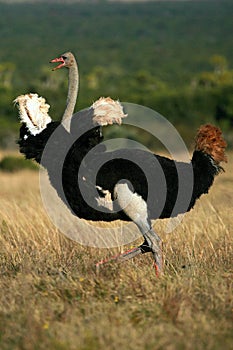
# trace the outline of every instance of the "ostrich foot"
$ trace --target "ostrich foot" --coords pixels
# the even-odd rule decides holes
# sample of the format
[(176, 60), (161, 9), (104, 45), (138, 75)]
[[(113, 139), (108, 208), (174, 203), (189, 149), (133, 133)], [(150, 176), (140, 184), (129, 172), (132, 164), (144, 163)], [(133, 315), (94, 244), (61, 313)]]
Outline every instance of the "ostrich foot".
[(145, 240), (143, 244), (138, 247), (129, 250), (117, 255), (111, 257), (107, 259), (104, 259), (95, 264), (97, 274), (99, 273), (100, 267), (101, 266), (111, 262), (115, 262), (120, 263), (133, 258), (139, 255), (144, 254), (150, 252), (152, 252), (154, 258), (154, 262), (153, 264), (155, 271), (156, 276), (158, 277), (162, 272), (163, 268), (162, 249), (156, 244), (153, 248), (153, 252), (152, 250), (148, 244), (146, 240)]
[(149, 247), (154, 259), (154, 266), (156, 271), (156, 275), (160, 275), (158, 274), (162, 273), (163, 267), (162, 246), (162, 242), (159, 236), (151, 229), (148, 232), (144, 233), (144, 236), (148, 246)]
[(144, 253), (140, 246), (135, 248), (134, 248), (117, 255), (111, 257), (107, 259), (102, 260), (97, 263), (96, 264), (96, 270), (98, 273), (100, 266), (113, 261), (118, 263), (122, 262), (126, 260), (128, 260)]
[(155, 233), (151, 227), (151, 223), (149, 218), (147, 204), (143, 198), (138, 194), (130, 189), (127, 180), (122, 180), (117, 183), (114, 189), (114, 197), (117, 202), (119, 206), (130, 219), (137, 225), (145, 240), (143, 245), (141, 247), (141, 253), (150, 251), (153, 255), (154, 260), (156, 265), (156, 275), (162, 272), (162, 252), (161, 241), (160, 237)]

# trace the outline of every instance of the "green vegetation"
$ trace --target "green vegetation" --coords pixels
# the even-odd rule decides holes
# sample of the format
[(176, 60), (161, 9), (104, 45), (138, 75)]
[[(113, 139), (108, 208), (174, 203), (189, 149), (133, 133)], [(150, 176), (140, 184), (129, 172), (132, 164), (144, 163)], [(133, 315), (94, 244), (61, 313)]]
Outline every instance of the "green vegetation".
[(67, 85), (66, 72), (52, 72), (48, 62), (53, 58), (68, 50), (74, 51), (78, 59), (81, 77), (80, 92), (77, 109), (81, 109), (89, 105), (100, 96), (110, 96), (121, 100), (145, 105), (154, 109), (169, 119), (179, 130), (186, 139), (190, 139), (190, 125), (193, 131), (199, 124), (207, 121), (220, 123), (226, 132), (233, 125), (233, 102), (232, 98), (233, 84), (232, 59), (233, 55), (232, 38), (232, 22), (233, 4), (229, 1), (204, 1), (199, 2), (154, 2), (129, 4), (125, 3), (61, 4), (48, 3), (26, 4), (0, 4), (0, 22), (1, 40), (0, 63), (0, 140), (7, 134), (14, 132), (18, 129), (17, 113), (11, 101), (19, 94), (30, 92), (37, 92), (45, 97), (51, 105), (51, 115), (55, 120), (60, 118), (65, 105)]
[(28, 169), (33, 170), (38, 170), (38, 166), (33, 162), (31, 160), (27, 160), (23, 158), (20, 158), (16, 156), (5, 156), (0, 162), (0, 170), (2, 171), (9, 172), (13, 172), (15, 171)]

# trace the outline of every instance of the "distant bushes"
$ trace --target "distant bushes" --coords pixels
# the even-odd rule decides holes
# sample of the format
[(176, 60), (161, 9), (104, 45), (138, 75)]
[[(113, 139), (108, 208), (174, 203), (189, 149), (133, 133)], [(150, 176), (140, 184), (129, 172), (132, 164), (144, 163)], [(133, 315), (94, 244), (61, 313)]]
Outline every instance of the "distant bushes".
[(38, 170), (38, 166), (30, 160), (26, 160), (23, 158), (22, 158), (15, 156), (5, 156), (0, 162), (0, 171), (9, 172), (14, 172), (16, 171), (28, 169), (29, 170)]
[[(40, 3), (30, 6), (23, 4), (14, 5), (0, 4), (1, 21), (0, 30), (5, 33), (1, 36), (0, 89), (0, 149), (15, 148), (20, 126), (17, 110), (12, 102), (20, 94), (35, 92), (45, 97), (51, 108), (49, 112), (53, 120), (60, 120), (65, 108), (67, 92), (67, 71), (52, 72), (48, 61), (67, 49), (72, 50), (77, 57), (80, 69), (80, 90), (76, 111), (86, 108), (101, 96), (110, 96), (121, 101), (147, 106), (160, 113), (176, 127), (186, 142), (190, 142), (197, 127), (201, 124), (209, 122), (219, 125), (232, 141), (233, 117), (233, 79), (232, 60), (233, 52), (231, 28), (232, 2), (220, 2), (203, 1), (201, 14), (198, 2), (149, 2), (133, 4), (109, 3), (102, 1), (91, 6), (83, 2), (75, 4), (60, 4), (56, 8), (56, 13), (51, 16), (54, 11), (51, 4)], [(128, 135), (121, 126), (117, 130), (110, 128), (112, 135), (129, 137), (154, 146), (154, 141), (148, 134), (127, 129)], [(64, 14), (70, 19), (64, 22)], [(10, 20), (15, 26), (8, 26)], [(25, 54), (28, 60), (25, 65)], [(50, 29), (56, 27), (56, 32)], [(63, 26), (56, 25), (63, 22)], [(95, 25), (98, 17), (98, 26)]]
[[(135, 96), (132, 102), (140, 104), (150, 108), (159, 113), (174, 125), (188, 146), (192, 146), (193, 137), (200, 125), (207, 123), (211, 123), (219, 127), (223, 130), (224, 134), (227, 139), (229, 147), (233, 147), (232, 133), (233, 123), (233, 85), (222, 85), (215, 87), (209, 87), (203, 88), (198, 86), (194, 88), (190, 87), (178, 90), (169, 90), (159, 94), (155, 92), (147, 95)], [(109, 137), (129, 137), (138, 141), (149, 147), (157, 146), (153, 136), (142, 131), (138, 132), (130, 128), (126, 131), (122, 126), (115, 131), (112, 127), (105, 130)]]

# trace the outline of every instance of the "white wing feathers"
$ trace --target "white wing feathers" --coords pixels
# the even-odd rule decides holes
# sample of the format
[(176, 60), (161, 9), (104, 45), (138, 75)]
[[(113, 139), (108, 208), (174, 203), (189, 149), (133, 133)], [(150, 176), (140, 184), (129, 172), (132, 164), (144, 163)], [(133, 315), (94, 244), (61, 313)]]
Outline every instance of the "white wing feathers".
[(93, 105), (89, 108), (93, 108), (93, 123), (98, 125), (102, 125), (103, 126), (116, 123), (120, 125), (122, 122), (122, 118), (128, 117), (127, 116), (127, 114), (124, 114), (122, 105), (121, 105), (119, 101), (113, 100), (109, 97), (106, 98), (102, 97), (93, 103)]
[[(13, 102), (17, 104), (19, 111), (19, 117), (21, 122), (25, 123), (30, 133), (34, 136), (38, 134), (48, 126), (46, 125), (52, 121), (52, 120), (48, 113), (50, 106), (43, 97), (39, 97), (37, 93), (28, 93), (30, 94), (21, 95), (17, 97)], [(95, 101), (92, 105), (88, 110), (92, 112), (92, 121), (94, 126), (99, 125), (104, 126), (114, 124), (114, 123), (121, 124), (123, 118), (127, 117), (127, 114), (124, 114), (122, 106), (119, 101), (113, 100), (109, 97), (106, 98), (102, 97)]]
[(13, 101), (18, 105), (20, 122), (25, 123), (30, 133), (34, 136), (38, 134), (48, 126), (46, 125), (52, 121), (48, 113), (50, 106), (43, 97), (38, 97), (38, 94), (28, 93), (30, 94), (20, 95)]

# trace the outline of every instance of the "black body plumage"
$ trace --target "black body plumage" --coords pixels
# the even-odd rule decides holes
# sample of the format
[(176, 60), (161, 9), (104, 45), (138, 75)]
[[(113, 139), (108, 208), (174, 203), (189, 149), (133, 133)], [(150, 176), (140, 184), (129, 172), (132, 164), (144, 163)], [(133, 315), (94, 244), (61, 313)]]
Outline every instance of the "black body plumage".
[[(47, 169), (50, 181), (60, 197), (69, 207), (74, 214), (81, 218), (97, 221), (112, 221), (118, 219), (131, 220), (123, 211), (113, 212), (105, 208), (101, 208), (97, 203), (96, 194), (103, 195), (100, 190), (97, 194), (96, 186), (110, 192), (113, 200), (115, 184), (125, 178), (130, 184), (131, 188), (147, 202), (149, 219), (168, 218), (190, 210), (194, 205), (196, 201), (203, 193), (207, 193), (213, 182), (215, 176), (219, 171), (220, 167), (216, 165), (211, 156), (200, 151), (194, 151), (191, 163), (177, 162), (162, 156), (140, 150), (119, 150), (111, 152), (107, 152), (104, 145), (101, 145), (102, 137), (100, 126), (89, 128), (85, 133), (79, 120), (72, 123), (70, 133), (58, 122), (51, 122), (42, 132), (35, 136), (30, 135), (25, 125), (21, 125), (19, 143), (20, 152), (24, 154), (27, 159), (34, 159)], [(179, 178), (177, 168), (184, 179), (190, 172), (193, 177), (193, 184), (188, 181), (182, 184), (190, 190), (189, 186), (193, 185), (188, 203), (184, 206), (175, 206), (179, 187)], [(62, 182), (56, 175), (62, 171)], [(80, 185), (85, 193), (85, 199), (81, 194)], [(49, 139), (49, 147), (46, 146)], [(187, 193), (185, 187), (183, 193)], [(166, 192), (160, 189), (165, 188)]]

